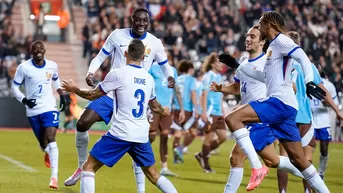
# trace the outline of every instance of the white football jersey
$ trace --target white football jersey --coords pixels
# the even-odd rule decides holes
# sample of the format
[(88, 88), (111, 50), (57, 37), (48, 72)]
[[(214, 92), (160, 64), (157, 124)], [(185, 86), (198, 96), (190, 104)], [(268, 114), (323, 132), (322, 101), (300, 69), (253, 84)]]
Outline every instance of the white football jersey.
[[(122, 67), (126, 65), (126, 59), (124, 55), (125, 51), (127, 51), (129, 43), (136, 37), (132, 33), (131, 28), (124, 28), (122, 29), (116, 29), (109, 35), (104, 44), (101, 51), (108, 55), (112, 55), (111, 67), (114, 69)], [(145, 56), (144, 60), (141, 65), (145, 70), (149, 71), (154, 61), (160, 65), (164, 65), (168, 62), (164, 47), (160, 39), (159, 39), (147, 31), (140, 39), (145, 46)], [(108, 94), (109, 97), (113, 98), (112, 94)]]
[[(315, 98), (312, 100), (311, 101), (311, 107), (313, 115), (313, 121), (312, 123), (315, 129), (318, 129), (331, 127), (331, 123), (330, 120), (331, 120), (329, 112), (329, 108), (327, 105), (323, 104), (323, 102)], [(328, 80), (323, 78), (322, 80), (325, 87), (331, 95), (337, 106), (338, 104), (337, 93), (334, 85)]]
[(267, 58), (264, 70), (266, 81), (267, 93), (267, 97), (273, 97), (277, 98), (287, 105), (288, 105), (296, 109), (298, 109), (297, 101), (293, 90), (292, 83), (291, 75), (293, 59), (290, 56), (299, 46), (293, 42), (293, 40), (283, 34), (279, 33), (271, 42), (266, 53)]
[(148, 142), (149, 138), (149, 123), (146, 116), (149, 101), (155, 98), (155, 87), (153, 77), (145, 70), (141, 66), (128, 65), (121, 68), (114, 69), (108, 73), (103, 82), (99, 83), (99, 87), (106, 93), (112, 92), (115, 97), (113, 101), (114, 107), (112, 119), (113, 121), (109, 132), (114, 136), (126, 141), (142, 143)]
[(46, 112), (53, 111), (57, 111), (56, 104), (56, 100), (54, 97), (52, 87), (52, 80), (58, 79), (58, 68), (56, 63), (52, 61), (45, 59), (44, 66), (39, 66), (35, 65), (33, 60), (31, 59), (20, 64), (17, 69), (14, 78), (14, 84), (21, 85), (23, 82), (25, 90), (25, 97), (28, 99), (36, 99), (37, 105), (32, 108), (26, 107), (26, 113), (28, 117), (34, 116)]
[[(234, 77), (235, 82), (236, 82), (240, 83), (241, 103), (242, 104), (246, 104), (252, 101), (267, 97), (266, 96), (266, 84), (252, 78), (239, 70), (237, 70), (236, 74)], [(266, 57), (263, 52), (263, 54), (254, 59), (251, 59), (245, 58), (239, 61), (241, 66), (245, 66), (252, 69), (253, 70), (257, 70), (263, 72), (264, 67), (266, 62)]]

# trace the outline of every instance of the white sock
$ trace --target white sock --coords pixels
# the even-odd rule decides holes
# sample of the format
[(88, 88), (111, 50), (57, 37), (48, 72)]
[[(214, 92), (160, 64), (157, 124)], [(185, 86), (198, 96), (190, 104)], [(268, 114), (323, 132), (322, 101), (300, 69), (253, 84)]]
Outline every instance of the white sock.
[(250, 138), (249, 135), (248, 131), (246, 128), (242, 128), (232, 133), (235, 138), (237, 143), (242, 150), (247, 156), (249, 160), (251, 167), (257, 169), (262, 168), (262, 164), (258, 157), (257, 153), (256, 153)]
[(288, 157), (284, 156), (279, 156), (280, 162), (277, 168), (281, 170), (286, 171), (294, 175), (295, 176), (303, 178), (303, 176), (299, 170), (291, 163)]
[(88, 131), (84, 132), (81, 132), (77, 131), (76, 134), (76, 144), (78, 156), (78, 168), (82, 168), (83, 163), (85, 162), (87, 157), (87, 153), (89, 137)]
[(59, 153), (58, 149), (57, 144), (56, 142), (52, 142), (48, 144), (49, 150), (50, 167), (51, 169), (51, 177), (55, 177), (57, 180), (58, 172), (58, 163)]
[(168, 179), (163, 176), (159, 176), (161, 177), (157, 180), (156, 186), (164, 193), (177, 193), (177, 191), (174, 186)]
[(224, 189), (224, 193), (236, 193), (238, 190), (243, 178), (243, 174), (244, 170), (243, 168), (231, 168), (230, 170), (230, 174), (227, 182)]
[(95, 176), (94, 172), (83, 171), (81, 174), (80, 192), (81, 193), (94, 193), (95, 191)]
[(281, 192), (282, 193), (286, 193), (286, 192), (283, 188)]
[(132, 164), (135, 176), (136, 181), (137, 191), (139, 193), (145, 193), (145, 176), (141, 168), (142, 167), (137, 166), (135, 162), (133, 161), (132, 160)]
[(301, 172), (303, 173), (304, 178), (313, 189), (318, 193), (330, 193), (330, 192), (325, 184), (317, 172), (315, 167), (312, 165), (311, 164), (308, 168)]
[(308, 189), (306, 188), (304, 193), (310, 193)]
[(49, 146), (47, 146), (44, 150), (45, 153), (49, 154)]
[(328, 164), (328, 156), (324, 157), (320, 155), (319, 167), (318, 169), (319, 173), (324, 174), (325, 170), (326, 171)]

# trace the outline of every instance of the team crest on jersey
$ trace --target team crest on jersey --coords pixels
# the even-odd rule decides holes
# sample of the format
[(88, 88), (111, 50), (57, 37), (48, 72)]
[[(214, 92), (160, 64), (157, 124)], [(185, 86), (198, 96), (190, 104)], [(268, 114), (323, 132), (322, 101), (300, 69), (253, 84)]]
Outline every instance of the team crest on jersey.
[(146, 46), (145, 47), (145, 57), (149, 57), (147, 56), (150, 55), (151, 51), (151, 49)]
[(270, 57), (272, 54), (272, 50), (270, 50), (267, 55), (267, 57)]
[(52, 74), (48, 72), (46, 72), (46, 73), (46, 78), (48, 82), (51, 78), (52, 76)]

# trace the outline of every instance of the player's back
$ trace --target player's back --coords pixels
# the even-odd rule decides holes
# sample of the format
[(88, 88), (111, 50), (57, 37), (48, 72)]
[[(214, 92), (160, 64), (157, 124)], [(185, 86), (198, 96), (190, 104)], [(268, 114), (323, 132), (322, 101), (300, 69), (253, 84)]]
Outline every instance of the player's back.
[(149, 124), (147, 120), (146, 113), (149, 102), (152, 96), (155, 97), (154, 88), (154, 81), (152, 77), (146, 70), (139, 66), (127, 65), (127, 66), (113, 70), (117, 75), (117, 79), (113, 81), (113, 84), (116, 84), (114, 94), (115, 98), (114, 102), (113, 121), (110, 131), (112, 135), (124, 140), (129, 141), (143, 143), (147, 142), (148, 138)]
[[(293, 59), (286, 54), (293, 48), (297, 46), (293, 41), (293, 40), (286, 36), (280, 33), (271, 41), (266, 54), (267, 56), (266, 62), (264, 70), (265, 74), (267, 91), (267, 97), (273, 97), (277, 98), (287, 105), (291, 106), (296, 109), (298, 109), (298, 104), (293, 91), (291, 76), (292, 67)], [(286, 49), (290, 47), (290, 50)]]
[[(313, 99), (312, 101), (311, 99), (311, 107), (313, 115), (313, 124), (314, 128), (318, 129), (328, 127), (332, 126), (331, 125), (330, 120), (331, 120), (329, 112), (329, 107), (323, 103), (323, 102), (317, 99)], [(338, 104), (338, 102), (336, 90), (334, 86), (330, 81), (326, 79), (322, 79), (323, 83), (325, 87), (331, 95), (337, 106)]]
[(53, 95), (52, 87), (51, 83), (53, 79), (58, 79), (58, 74), (57, 65), (55, 62), (45, 59), (43, 66), (36, 65), (32, 59), (31, 59), (24, 62), (18, 66), (16, 76), (14, 79), (15, 84), (20, 84), (24, 83), (25, 90), (25, 94), (26, 98), (31, 99), (36, 99), (36, 103), (37, 105), (33, 108), (26, 108), (27, 115), (28, 117), (37, 115), (45, 112), (52, 111), (56, 111), (56, 101)]
[[(167, 107), (171, 108), (171, 104), (173, 95), (173, 90), (172, 88), (168, 88), (168, 81), (166, 77), (164, 75), (162, 71), (160, 66), (156, 63), (154, 63), (151, 67), (149, 71), (155, 82), (156, 99), (163, 107)], [(174, 71), (174, 78), (177, 78), (177, 73), (175, 68), (173, 67), (172, 67)]]
[[(222, 114), (222, 100), (223, 94), (220, 92), (208, 92), (207, 99), (207, 111), (211, 110), (211, 112), (210, 114), (217, 116), (221, 116)], [(210, 84), (213, 82), (220, 84), (222, 83), (222, 78), (221, 74), (217, 73), (215, 73), (211, 70), (205, 74), (203, 79), (204, 87), (205, 90), (209, 90)]]
[[(185, 111), (192, 112), (193, 110), (193, 104), (191, 100), (191, 92), (196, 90), (196, 79), (192, 76), (187, 74), (183, 74), (179, 76), (178, 76), (176, 80), (176, 83), (180, 90), (181, 96), (182, 94), (182, 98), (184, 109)], [(175, 109), (180, 110), (180, 107), (178, 103), (179, 102), (175, 102), (175, 106), (174, 107)]]
[[(250, 77), (242, 72), (238, 70), (234, 78), (236, 82), (240, 83), (241, 103), (244, 104), (266, 97), (266, 85), (263, 83), (257, 80)], [(247, 58), (240, 62), (241, 66), (246, 66), (249, 68), (263, 72), (264, 67), (266, 60), (266, 56), (263, 54), (258, 57), (254, 59), (251, 59), (251, 60)]]

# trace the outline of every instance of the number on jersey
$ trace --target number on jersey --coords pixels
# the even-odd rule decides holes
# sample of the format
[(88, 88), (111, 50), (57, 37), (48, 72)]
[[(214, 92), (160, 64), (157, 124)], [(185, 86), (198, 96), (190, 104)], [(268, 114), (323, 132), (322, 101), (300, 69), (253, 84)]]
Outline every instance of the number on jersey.
[(143, 90), (141, 89), (137, 89), (134, 94), (134, 96), (137, 100), (138, 98), (137, 106), (138, 104), (138, 110), (136, 109), (132, 109), (132, 115), (136, 118), (138, 118), (142, 116), (144, 107), (145, 94)]
[(241, 85), (241, 93), (244, 93), (245, 95), (246, 91), (246, 82), (242, 82)]

